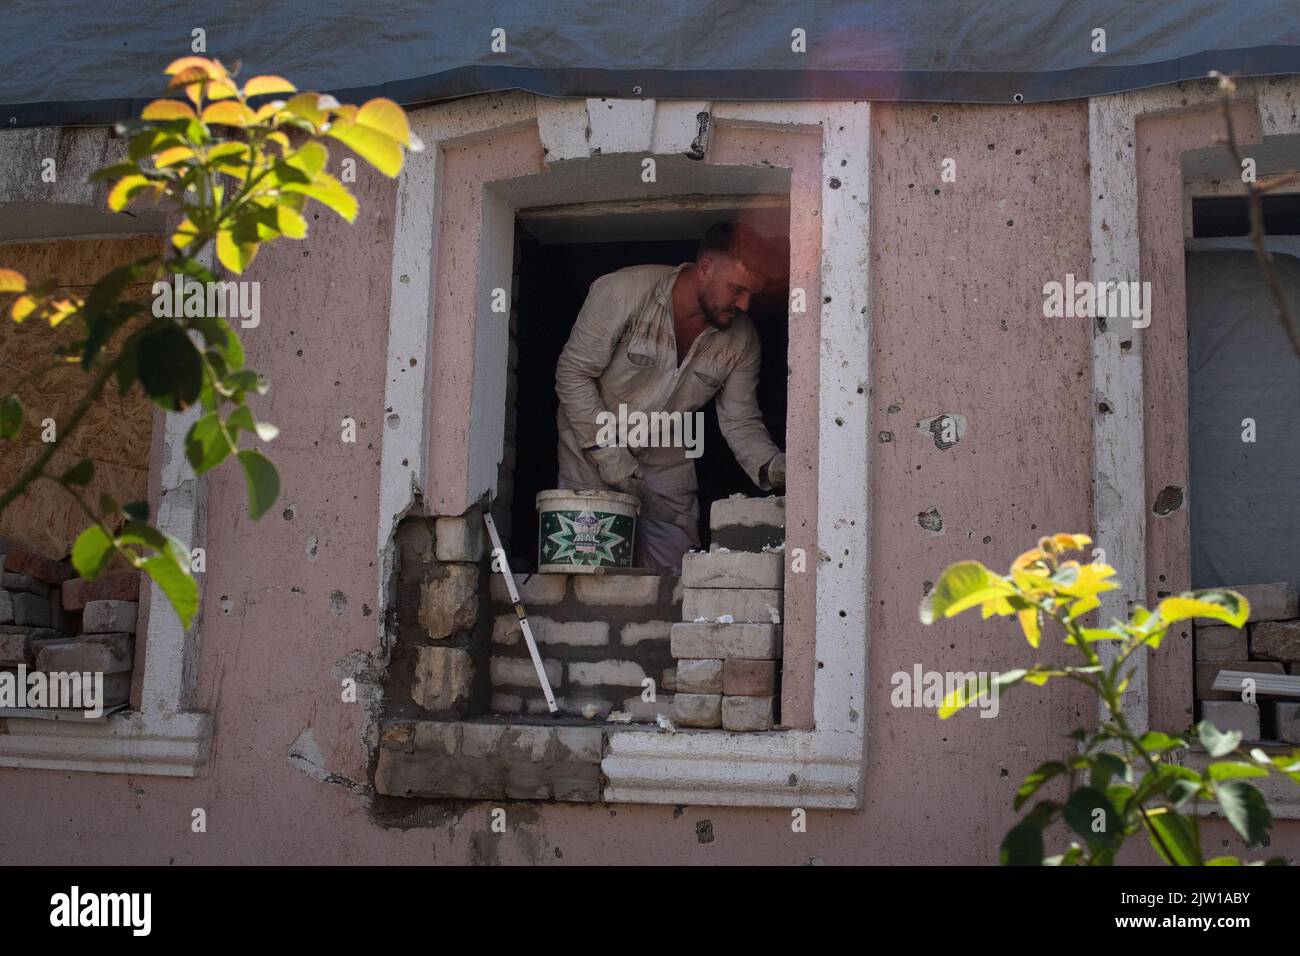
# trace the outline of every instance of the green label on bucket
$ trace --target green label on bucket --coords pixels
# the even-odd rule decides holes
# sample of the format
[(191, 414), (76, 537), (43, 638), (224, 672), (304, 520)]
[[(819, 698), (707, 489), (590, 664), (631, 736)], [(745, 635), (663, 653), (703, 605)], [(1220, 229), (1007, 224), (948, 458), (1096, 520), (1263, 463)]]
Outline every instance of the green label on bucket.
[(540, 564), (555, 566), (603, 566), (630, 567), (634, 519), (630, 516), (585, 510), (545, 511), (540, 516)]

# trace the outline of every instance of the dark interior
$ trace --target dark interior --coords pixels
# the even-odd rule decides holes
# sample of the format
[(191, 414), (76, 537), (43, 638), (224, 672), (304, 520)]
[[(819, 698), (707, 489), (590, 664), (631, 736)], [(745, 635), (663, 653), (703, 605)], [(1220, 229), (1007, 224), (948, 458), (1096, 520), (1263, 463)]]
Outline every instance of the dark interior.
[[(557, 480), (557, 399), (554, 387), (555, 367), (591, 283), (600, 276), (627, 266), (652, 263), (674, 265), (695, 259), (698, 236), (669, 240), (599, 243), (541, 244), (522, 231), (518, 264), (519, 290), (516, 302), (518, 330), (516, 457), (510, 548), (512, 565), (516, 570), (535, 569), (538, 526), (535, 497), (538, 491), (554, 488)], [(778, 446), (785, 447), (788, 279), (782, 277), (752, 299), (750, 315), (762, 340), (762, 363), (757, 398), (767, 427)], [(701, 536), (708, 546), (708, 513), (712, 501), (735, 493), (762, 494), (738, 466), (720, 432), (712, 401), (704, 406), (706, 432), (701, 457), (695, 460), (700, 488)]]
[[(1248, 203), (1246, 197), (1235, 196), (1231, 197), (1206, 197), (1193, 199), (1193, 237), (1198, 238), (1237, 237), (1249, 235), (1250, 229)], [(1264, 195), (1262, 205), (1265, 235), (1300, 235), (1300, 195)]]

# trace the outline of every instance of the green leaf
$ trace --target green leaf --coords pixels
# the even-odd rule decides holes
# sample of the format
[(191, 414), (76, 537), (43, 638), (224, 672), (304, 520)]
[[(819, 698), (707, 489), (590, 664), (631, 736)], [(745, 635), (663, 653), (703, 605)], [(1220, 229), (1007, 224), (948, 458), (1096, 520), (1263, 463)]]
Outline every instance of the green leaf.
[(87, 485), (94, 477), (94, 463), (89, 459), (84, 459), (65, 471), (60, 478), (60, 482), (66, 485), (83, 486)]
[(16, 395), (11, 394), (5, 397), (0, 403), (0, 439), (8, 440), (16, 436), (21, 429), (24, 414), (21, 403)]
[(217, 466), (230, 454), (236, 450), (234, 441), (223, 425), (218, 414), (214, 412), (198, 418), (191, 426), (186, 436), (185, 443), (186, 456), (196, 475), (200, 475)]
[(1096, 754), (1093, 758), (1093, 763), (1090, 775), (1090, 783), (1095, 789), (1105, 792), (1111, 780), (1117, 778), (1122, 781), (1130, 780), (1130, 769), (1128, 763), (1116, 753), (1104, 751)]
[(1199, 866), (1202, 862), (1201, 851), (1193, 829), (1188, 819), (1176, 811), (1163, 808), (1147, 811), (1145, 819), (1153, 848), (1170, 865)]
[(92, 525), (83, 531), (75, 541), (71, 556), (73, 565), (81, 577), (91, 580), (97, 579), (107, 565), (114, 551), (113, 541), (99, 525)]
[(198, 588), (190, 572), (187, 559), (183, 562), (178, 562), (173, 555), (157, 554), (144, 560), (138, 564), (161, 589), (186, 628), (190, 627), (198, 610)]
[(1008, 832), (1000, 847), (999, 864), (1005, 866), (1040, 866), (1043, 862), (1043, 840), (1041, 827), (1026, 821), (1017, 824)]
[(256, 520), (270, 508), (279, 494), (279, 479), (275, 467), (258, 451), (251, 449), (239, 450), (238, 457), (245, 473), (248, 496), (249, 516)]
[(143, 524), (149, 520), (150, 509), (148, 503), (144, 501), (135, 501), (123, 505), (121, 510), (134, 522)]
[(1243, 627), (1249, 614), (1249, 604), (1245, 597), (1231, 590), (1206, 590), (1195, 592), (1188, 592), (1175, 597), (1165, 598), (1157, 607), (1155, 613), (1168, 624), (1183, 620), (1197, 618), (1210, 618), (1224, 622), (1234, 627)]
[(339, 181), (321, 171), (311, 183), (286, 183), (283, 187), (283, 191), (303, 194), (324, 204), (348, 222), (354, 222), (358, 208), (358, 202)]
[(1159, 731), (1149, 731), (1140, 738), (1140, 744), (1149, 754), (1187, 747), (1187, 742)]
[(1219, 732), (1209, 721), (1203, 720), (1197, 726), (1197, 730), (1200, 741), (1210, 755), (1217, 758), (1232, 752), (1237, 748), (1241, 741), (1242, 735), (1240, 731)]
[(1063, 817), (1072, 830), (1090, 845), (1117, 847), (1122, 834), (1122, 819), (1104, 793), (1092, 787), (1082, 787), (1072, 792), (1063, 809)]
[(258, 250), (257, 242), (246, 241), (243, 236), (237, 236), (233, 229), (223, 228), (218, 231), (216, 238), (216, 250), (218, 258), (222, 265), (233, 273), (241, 274), (253, 260)]
[(1206, 862), (1205, 866), (1241, 866), (1242, 864), (1238, 858), (1231, 856), (1219, 856), (1211, 859)]
[(1214, 782), (1232, 779), (1256, 777), (1266, 777), (1270, 774), (1263, 768), (1250, 763), (1239, 761), (1225, 761), (1210, 764), (1207, 768), (1207, 777)]
[(1126, 784), (1111, 784), (1105, 790), (1107, 798), (1120, 814), (1124, 814), (1135, 791), (1132, 787)]
[(1012, 587), (977, 561), (963, 561), (951, 565), (944, 571), (935, 587), (923, 600), (920, 609), (920, 619), (923, 624), (931, 624), (940, 617), (949, 617), (993, 599), (1006, 596), (1012, 593)]
[(150, 327), (142, 334), (137, 347), (137, 362), (140, 384), (158, 407), (173, 411), (182, 410), (197, 401), (203, 382), (202, 361), (200, 354), (184, 330), (171, 321)]
[(1255, 846), (1262, 842), (1272, 822), (1271, 814), (1261, 791), (1252, 784), (1242, 780), (1227, 780), (1215, 784), (1215, 795), (1227, 819), (1243, 838), (1248, 846)]
[(1017, 789), (1013, 804), (1013, 809), (1018, 810), (1046, 783), (1055, 777), (1067, 772), (1066, 766), (1058, 761), (1050, 761), (1042, 764), (1028, 775), (1022, 785)]
[(377, 130), (358, 124), (350, 124), (341, 120), (332, 124), (327, 135), (344, 143), (355, 153), (386, 176), (395, 177), (401, 169), (403, 157), (401, 146), (392, 138)]

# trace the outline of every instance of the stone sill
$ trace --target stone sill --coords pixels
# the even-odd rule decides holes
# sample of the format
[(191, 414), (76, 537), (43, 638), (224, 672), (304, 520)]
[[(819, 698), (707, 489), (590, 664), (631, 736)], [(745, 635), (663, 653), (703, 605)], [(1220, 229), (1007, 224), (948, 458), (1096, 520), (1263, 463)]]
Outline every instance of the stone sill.
[(200, 713), (163, 714), (126, 711), (113, 714), (103, 721), (55, 721), (31, 717), (0, 717), (0, 767), (47, 770), (194, 777), (208, 760), (213, 732), (212, 715)]

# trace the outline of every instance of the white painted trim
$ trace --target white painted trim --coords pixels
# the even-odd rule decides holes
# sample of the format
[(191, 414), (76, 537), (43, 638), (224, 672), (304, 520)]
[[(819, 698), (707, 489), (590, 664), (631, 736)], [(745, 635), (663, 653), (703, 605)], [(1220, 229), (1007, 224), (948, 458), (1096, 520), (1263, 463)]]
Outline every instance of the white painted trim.
[[(1126, 618), (1133, 603), (1146, 604), (1146, 522), (1143, 349), (1143, 333), (1126, 322), (1100, 333), (1093, 329), (1093, 497), (1096, 546), (1103, 548), (1124, 587), (1101, 596), (1100, 618)], [(1184, 84), (1089, 98), (1089, 138), (1092, 281), (1140, 279), (1137, 159), (1137, 123), (1139, 116), (1204, 107), (1217, 102), (1220, 95), (1214, 83)], [(1238, 100), (1256, 99), (1264, 136), (1300, 133), (1300, 123), (1294, 115), (1300, 100), (1300, 79), (1290, 77), (1239, 81)], [(1150, 726), (1147, 655), (1137, 655), (1125, 703), (1125, 718), (1137, 734)], [(1132, 340), (1130, 351), (1120, 351), (1120, 340)], [(1105, 647), (1102, 660), (1110, 661), (1115, 650)], [(1098, 411), (1103, 400), (1111, 407), (1109, 414)], [(1099, 716), (1105, 720), (1105, 706), (1099, 702)]]
[[(818, 565), (815, 657), (825, 665), (815, 671), (813, 703), (817, 730), (743, 734), (721, 731), (613, 734), (601, 769), (608, 782), (603, 798), (608, 801), (763, 806), (860, 807), (863, 763), (869, 586), (869, 419), (867, 397), (869, 339), (869, 106), (865, 103), (746, 103), (717, 105), (712, 115), (735, 125), (780, 129), (796, 126), (823, 129), (822, 254), (823, 307), (819, 479), (819, 547), (838, 558)], [(429, 150), (399, 179), (395, 241), (394, 292), (401, 274), (412, 279), (390, 311), (389, 365), (427, 351), (431, 326), (413, 327), (436, 314), (433, 259), (414, 272), (404, 244), (415, 243), (416, 257), (436, 256), (435, 167), (427, 166), (449, 140), (485, 135), (535, 117), (548, 162), (588, 158), (588, 103), (519, 97), (511, 99), (513, 109), (484, 109), (485, 97), (475, 97), (414, 112), (413, 121)], [(398, 503), (423, 486), (410, 484), (419, 474), (400, 465), (401, 460), (424, 461), (411, 431), (383, 429), (379, 552), (391, 568), (391, 539)], [(678, 147), (687, 129), (681, 109), (672, 116), (675, 133), (637, 107), (635, 129), (622, 138), (605, 130), (601, 143), (635, 150), (659, 129), (662, 142)], [(405, 421), (424, 422), (430, 417), (428, 389), (394, 388), (390, 376), (385, 405)], [(422, 238), (426, 223), (435, 231), (433, 245)], [(380, 607), (387, 607), (386, 584), (381, 584)], [(846, 488), (844, 475), (860, 476)], [(485, 251), (480, 268), (494, 259)], [(695, 114), (708, 104), (691, 104)], [(832, 169), (838, 188), (830, 187)]]
[(0, 737), (0, 767), (147, 775), (194, 777), (208, 760), (213, 734), (212, 715), (200, 713), (171, 714), (139, 712), (115, 713), (102, 723), (53, 721), (30, 718), (7, 718), (8, 733)]
[[(197, 645), (202, 614), (188, 633), (181, 625), (160, 589), (150, 581), (147, 600), (149, 609), (140, 712), (116, 713), (103, 723), (91, 724), (7, 717), (7, 733), (0, 734), (0, 766), (145, 775), (194, 776), (207, 760), (213, 732), (212, 715), (188, 710), (197, 675)], [(163, 427), (159, 499), (156, 503), (157, 527), (193, 547), (205, 546), (207, 481), (194, 475), (184, 455), (184, 435), (199, 412), (197, 406), (183, 414), (163, 414)], [(93, 167), (124, 148), (108, 138), (107, 129), (18, 130), (5, 136), (4, 147), (19, 150), (56, 138), (55, 151), (27, 155), (73, 155)], [(7, 197), (15, 201), (77, 203), (98, 209), (97, 190), (74, 177), (61, 177), (57, 184), (45, 184), (31, 196)], [(203, 259), (212, 268), (215, 259), (211, 249)], [(196, 579), (202, 595), (203, 574)]]

